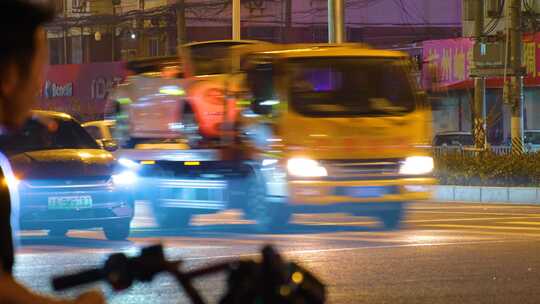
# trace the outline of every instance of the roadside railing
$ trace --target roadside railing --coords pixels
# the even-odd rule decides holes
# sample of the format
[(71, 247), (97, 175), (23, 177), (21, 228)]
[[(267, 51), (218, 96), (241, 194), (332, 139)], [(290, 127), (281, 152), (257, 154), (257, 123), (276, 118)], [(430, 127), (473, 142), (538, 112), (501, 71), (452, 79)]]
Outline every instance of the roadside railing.
[[(484, 151), (483, 150), (471, 147), (457, 146), (442, 146), (438, 147), (433, 147), (433, 156), (438, 157), (447, 154), (454, 154), (458, 153), (460, 154), (473, 156), (480, 152)], [(511, 146), (491, 146), (487, 149), (489, 149), (494, 153), (498, 155), (505, 155), (511, 153)]]

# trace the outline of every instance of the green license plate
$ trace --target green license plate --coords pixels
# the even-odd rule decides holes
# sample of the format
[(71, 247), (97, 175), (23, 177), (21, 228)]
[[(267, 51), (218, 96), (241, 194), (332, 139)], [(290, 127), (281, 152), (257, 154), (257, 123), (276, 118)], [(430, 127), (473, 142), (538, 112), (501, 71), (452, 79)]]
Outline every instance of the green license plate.
[(69, 209), (67, 210), (79, 209), (92, 208), (92, 196), (63, 196), (59, 197), (48, 197), (48, 208), (52, 210), (64, 210)]

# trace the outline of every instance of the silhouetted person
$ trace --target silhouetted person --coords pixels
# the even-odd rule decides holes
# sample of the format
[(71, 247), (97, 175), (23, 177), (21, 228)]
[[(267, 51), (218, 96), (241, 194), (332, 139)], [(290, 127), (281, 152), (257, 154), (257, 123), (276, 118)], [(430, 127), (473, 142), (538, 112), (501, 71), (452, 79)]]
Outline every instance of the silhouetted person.
[[(18, 0), (0, 0), (0, 7), (0, 151), (4, 151), (12, 145), (17, 145), (17, 132), (27, 120), (31, 109), (35, 104), (45, 71), (45, 67), (48, 59), (47, 40), (43, 24), (52, 20), (54, 16), (52, 8), (39, 6), (28, 1)], [(18, 196), (16, 187), (9, 183), (13, 176), (10, 166), (4, 154), (0, 152), (0, 180), (4, 182), (0, 183), (0, 304), (61, 303), (103, 303), (104, 300), (100, 293), (92, 292), (84, 294), (75, 301), (58, 300), (33, 293), (15, 280), (12, 275), (14, 263), (14, 240), (12, 222), (16, 224), (18, 215), (16, 212), (12, 217), (12, 209), (16, 211), (18, 206)]]

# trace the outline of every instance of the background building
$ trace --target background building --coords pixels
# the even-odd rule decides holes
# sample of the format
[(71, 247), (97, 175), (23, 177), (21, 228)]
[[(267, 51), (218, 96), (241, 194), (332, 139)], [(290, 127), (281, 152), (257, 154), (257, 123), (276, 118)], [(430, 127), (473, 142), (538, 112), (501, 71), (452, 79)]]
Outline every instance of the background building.
[[(121, 60), (137, 57), (168, 55), (176, 52), (179, 38), (187, 42), (215, 39), (229, 39), (231, 35), (231, 0), (57, 0), (58, 19), (48, 26), (52, 64), (100, 62)], [(428, 39), (441, 39), (461, 36), (461, 0), (346, 0), (346, 33), (348, 41), (365, 42), (379, 46), (386, 47), (412, 43)], [(258, 39), (277, 42), (327, 42), (327, 0), (243, 0), (242, 5), (242, 37), (248, 39)], [(178, 35), (178, 27), (186, 36)]]

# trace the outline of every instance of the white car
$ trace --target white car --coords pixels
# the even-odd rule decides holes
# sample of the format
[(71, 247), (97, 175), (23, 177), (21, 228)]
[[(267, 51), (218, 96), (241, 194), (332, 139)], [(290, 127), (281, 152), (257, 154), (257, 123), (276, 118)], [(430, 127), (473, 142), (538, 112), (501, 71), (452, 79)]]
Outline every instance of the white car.
[(535, 152), (540, 150), (540, 130), (525, 130), (524, 133), (524, 143), (526, 150), (531, 152)]
[(445, 147), (443, 146), (452, 147), (470, 147), (474, 146), (474, 139), (473, 134), (469, 132), (455, 131), (450, 132), (442, 132), (435, 135), (433, 142), (433, 146), (438, 147)]

